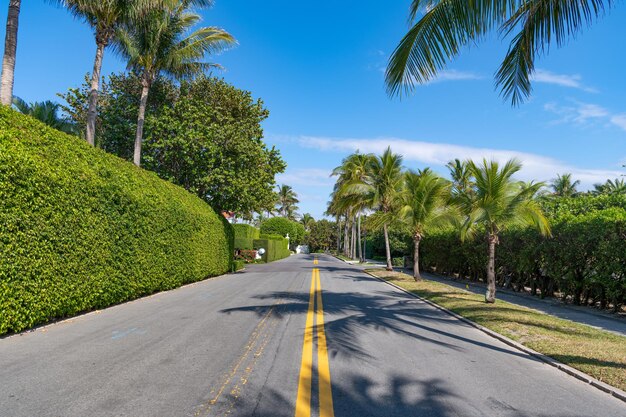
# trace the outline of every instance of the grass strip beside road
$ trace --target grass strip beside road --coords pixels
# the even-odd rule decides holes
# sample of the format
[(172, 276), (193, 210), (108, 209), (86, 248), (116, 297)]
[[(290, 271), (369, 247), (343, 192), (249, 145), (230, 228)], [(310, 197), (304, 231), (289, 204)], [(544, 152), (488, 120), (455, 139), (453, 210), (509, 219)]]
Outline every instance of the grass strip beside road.
[(467, 292), (448, 285), (426, 280), (415, 282), (411, 276), (403, 273), (386, 271), (382, 269), (367, 269), (366, 272), (397, 285), (423, 298), (431, 301), (485, 327), (583, 372), (605, 383), (626, 391), (626, 337), (620, 336), (585, 325), (554, 317), (528, 308), (498, 300), (493, 304), (485, 304), (483, 296)]

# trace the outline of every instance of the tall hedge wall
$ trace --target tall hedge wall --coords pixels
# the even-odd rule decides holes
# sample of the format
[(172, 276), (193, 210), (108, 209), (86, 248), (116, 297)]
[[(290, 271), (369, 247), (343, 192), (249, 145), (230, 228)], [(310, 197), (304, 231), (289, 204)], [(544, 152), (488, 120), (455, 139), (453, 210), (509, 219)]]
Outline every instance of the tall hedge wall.
[(160, 179), (154, 174), (89, 146), (81, 139), (60, 133), (30, 118), (0, 105), (0, 334), (19, 331), (43, 322), (103, 307), (227, 272), (232, 261), (233, 245), (233, 231), (229, 224), (203, 201), (179, 187)]
[(253, 243), (255, 249), (265, 248), (265, 252), (262, 256), (263, 261), (270, 262), (285, 258), (290, 256), (290, 252), (288, 246), (289, 240), (278, 235), (261, 235), (259, 239), (255, 239)]
[(234, 249), (240, 249), (249, 250), (253, 249), (253, 243), (254, 239), (258, 239), (260, 236), (260, 230), (251, 225), (245, 224), (233, 224), (234, 234)]

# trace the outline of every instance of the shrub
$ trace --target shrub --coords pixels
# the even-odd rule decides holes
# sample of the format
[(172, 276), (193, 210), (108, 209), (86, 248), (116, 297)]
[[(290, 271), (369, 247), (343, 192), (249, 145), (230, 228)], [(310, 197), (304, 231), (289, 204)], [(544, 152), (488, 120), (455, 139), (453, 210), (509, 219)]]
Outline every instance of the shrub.
[(254, 263), (256, 259), (257, 251), (255, 250), (238, 250), (235, 255), (235, 259), (245, 261), (243, 262), (250, 263)]
[(303, 225), (297, 222), (292, 221), (286, 218), (280, 217), (273, 217), (263, 221), (261, 225), (261, 234), (267, 234), (278, 235), (282, 237), (289, 235), (291, 245), (297, 245), (302, 244), (304, 240), (305, 230)]
[(160, 179), (154, 174), (90, 146), (80, 139), (62, 133), (0, 105), (0, 334), (12, 331), (16, 332), (50, 320), (104, 307), (227, 272), (231, 268), (233, 233), (231, 226), (202, 200), (179, 187)]
[(253, 240), (259, 238), (260, 234), (260, 230), (250, 225), (246, 224), (233, 224), (234, 234), (234, 248), (236, 249), (253, 250)]
[(288, 257), (290, 253), (288, 246), (288, 240), (278, 235), (266, 235), (262, 234), (259, 239), (254, 239), (254, 246), (256, 250), (262, 248), (266, 251), (262, 256), (263, 262), (270, 262)]
[(237, 259), (233, 261), (233, 272), (239, 271), (243, 269), (244, 269), (246, 261)]

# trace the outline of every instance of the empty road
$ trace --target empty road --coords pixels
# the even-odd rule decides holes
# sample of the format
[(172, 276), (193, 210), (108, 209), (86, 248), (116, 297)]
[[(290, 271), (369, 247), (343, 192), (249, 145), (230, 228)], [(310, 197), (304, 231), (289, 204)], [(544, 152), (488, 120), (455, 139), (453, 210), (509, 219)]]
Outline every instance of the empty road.
[(223, 276), (51, 325), (28, 333), (0, 339), (0, 415), (10, 417), (165, 416), (261, 416), (266, 417), (405, 416), (610, 417), (626, 417), (626, 404), (502, 343), (428, 305), (366, 275), (356, 268), (327, 256), (298, 255), (272, 264), (251, 266), (243, 273)]

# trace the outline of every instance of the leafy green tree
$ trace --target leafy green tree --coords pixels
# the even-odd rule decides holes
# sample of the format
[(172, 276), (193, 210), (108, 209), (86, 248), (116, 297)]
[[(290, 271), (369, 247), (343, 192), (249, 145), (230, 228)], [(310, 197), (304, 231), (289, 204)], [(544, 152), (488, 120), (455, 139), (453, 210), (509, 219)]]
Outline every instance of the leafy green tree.
[(302, 223), (305, 228), (306, 231), (309, 231), (312, 224), (315, 223), (315, 219), (313, 217), (310, 213), (304, 213), (300, 219), (300, 223)]
[(17, 44), (18, 29), (21, 0), (9, 0), (5, 39), (5, 44), (2, 64), (2, 68), (0, 90), (0, 100), (1, 104), (8, 106), (12, 104)]
[(411, 27), (391, 56), (386, 74), (386, 82), (389, 93), (393, 95), (412, 91), (416, 84), (424, 84), (434, 79), (439, 71), (443, 70), (450, 60), (458, 56), (462, 48), (482, 40), (488, 32), (495, 30), (512, 37), (509, 49), (496, 75), (496, 84), (501, 90), (502, 95), (516, 105), (529, 96), (532, 90), (531, 81), (535, 66), (536, 57), (547, 51), (553, 42), (559, 47), (565, 44), (584, 28), (592, 23), (613, 5), (613, 0), (579, 0), (575, 1), (557, 0), (413, 0), (410, 7), (410, 18)]
[(451, 208), (448, 204), (450, 197), (450, 183), (428, 169), (419, 172), (410, 171), (405, 174), (404, 185), (400, 197), (400, 208), (398, 214), (399, 220), (407, 225), (412, 234), (414, 247), (413, 258), (413, 276), (416, 281), (421, 279), (419, 268), (419, 257), (420, 243), (425, 235), (435, 228), (440, 228), (451, 222), (453, 215)]
[(550, 185), (554, 196), (563, 197), (572, 197), (578, 194), (577, 187), (580, 183), (580, 180), (572, 181), (572, 177), (571, 173), (566, 173), (564, 174), (557, 174), (557, 178), (553, 180)]
[[(136, 116), (139, 105), (139, 98), (142, 88), (140, 75), (133, 71), (129, 73), (112, 74), (103, 79), (98, 98), (98, 113), (96, 121), (96, 133), (95, 140), (96, 146), (127, 160), (132, 161), (133, 157), (134, 136), (137, 120)], [(173, 105), (179, 96), (179, 89), (170, 79), (163, 77), (158, 77), (152, 85), (147, 104), (146, 115), (146, 123), (143, 129), (147, 138), (151, 135), (151, 126), (163, 107)], [(79, 87), (69, 89), (65, 94), (57, 94), (66, 102), (60, 106), (78, 128), (82, 128), (81, 134), (85, 134), (85, 129), (89, 105), (90, 89), (90, 77), (87, 73), (84, 83)]]
[(307, 244), (311, 252), (324, 251), (330, 250), (336, 245), (337, 235), (337, 226), (335, 223), (325, 219), (320, 219), (322, 220), (315, 221), (310, 224), (310, 229), (305, 239), (305, 244)]
[(485, 297), (487, 303), (495, 302), (496, 285), (495, 280), (495, 251), (501, 233), (511, 227), (528, 225), (537, 228), (541, 234), (546, 235), (550, 234), (550, 228), (548, 222), (535, 198), (543, 183), (526, 184), (512, 179), (513, 175), (521, 169), (522, 164), (513, 158), (502, 166), (494, 161), (483, 160), (481, 164), (470, 162), (469, 167), (474, 180), (474, 193), (469, 205), (461, 205), (466, 217), (461, 227), (461, 238), (465, 239), (474, 235), (478, 229), (486, 231), (488, 246), (487, 283), (487, 291)]
[(295, 192), (292, 187), (284, 184), (277, 186), (277, 197), (278, 211), (282, 217), (292, 220), (295, 218), (296, 212), (298, 209), (297, 204), (299, 201)]
[(68, 119), (59, 116), (60, 104), (48, 100), (43, 102), (26, 103), (25, 101), (18, 97), (13, 97), (13, 106), (21, 113), (31, 116), (56, 129), (69, 134), (77, 134), (78, 130), (76, 125)]
[(216, 209), (244, 213), (261, 212), (274, 203), (275, 175), (284, 171), (285, 165), (278, 150), (273, 147), (268, 149), (263, 140), (262, 121), (266, 119), (269, 113), (261, 100), (254, 100), (249, 92), (240, 90), (220, 79), (200, 77), (195, 80), (182, 82), (178, 98), (172, 105), (162, 107), (159, 114), (150, 120), (151, 130), (146, 140), (144, 158), (146, 168), (198, 195)]
[(150, 89), (156, 78), (161, 74), (180, 80), (190, 79), (205, 72), (209, 68), (217, 66), (202, 61), (207, 54), (216, 53), (235, 43), (234, 39), (228, 32), (216, 27), (202, 27), (188, 34), (191, 29), (198, 24), (201, 18), (198, 14), (191, 12), (189, 8), (194, 3), (188, 0), (183, 0), (174, 8), (152, 8), (139, 21), (126, 25), (116, 32), (117, 50), (128, 60), (128, 66), (142, 74), (142, 86), (137, 123), (133, 161), (138, 167), (141, 162), (141, 151), (147, 101)]

